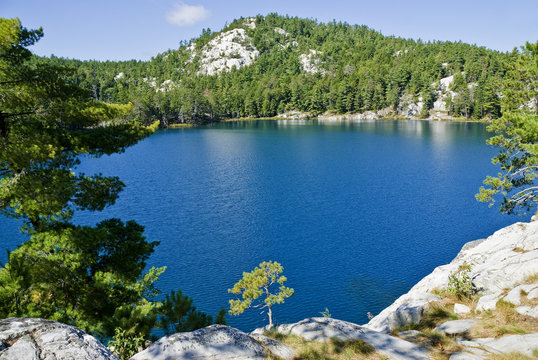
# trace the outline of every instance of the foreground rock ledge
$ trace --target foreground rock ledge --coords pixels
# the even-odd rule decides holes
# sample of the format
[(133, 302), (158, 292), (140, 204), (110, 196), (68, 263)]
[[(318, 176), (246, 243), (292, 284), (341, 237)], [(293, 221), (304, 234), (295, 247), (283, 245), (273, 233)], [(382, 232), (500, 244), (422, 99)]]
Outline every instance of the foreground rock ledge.
[(237, 360), (264, 359), (266, 354), (263, 346), (250, 336), (234, 328), (223, 325), (213, 325), (189, 333), (177, 333), (173, 335), (162, 338), (143, 351), (135, 355), (132, 360), (159, 360), (182, 359), (232, 359)]
[[(276, 328), (279, 333), (296, 335), (310, 341), (319, 341), (323, 342), (328, 341), (332, 338), (337, 338), (343, 340), (361, 340), (373, 346), (376, 351), (390, 359), (401, 360), (428, 360), (427, 351), (409, 342), (390, 335), (371, 330), (353, 323), (332, 318), (320, 317), (313, 317), (301, 321), (297, 323), (281, 325)], [(257, 329), (253, 333), (263, 331), (263, 329)]]
[(64, 359), (91, 360), (120, 360), (92, 336), (77, 328), (53, 321), (36, 318), (9, 318), (0, 320), (0, 360), (32, 360), (51, 359), (60, 360)]

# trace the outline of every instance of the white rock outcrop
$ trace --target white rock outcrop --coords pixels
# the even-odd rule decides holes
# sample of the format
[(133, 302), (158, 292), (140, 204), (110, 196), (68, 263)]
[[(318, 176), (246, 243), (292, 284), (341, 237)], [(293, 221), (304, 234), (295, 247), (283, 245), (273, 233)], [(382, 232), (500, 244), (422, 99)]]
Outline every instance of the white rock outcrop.
[(461, 315), (467, 314), (471, 312), (471, 308), (463, 304), (456, 303), (454, 306), (454, 313)]
[(131, 360), (145, 360), (196, 359), (234, 359), (239, 360), (264, 359), (266, 355), (265, 349), (260, 343), (250, 336), (234, 328), (223, 325), (212, 325), (192, 332), (178, 333), (168, 336), (162, 338), (143, 351), (135, 355)]
[(449, 89), (451, 85), (454, 81), (454, 77), (453, 75), (451, 76), (440, 79), (439, 84), (437, 91), (449, 91)]
[(237, 28), (222, 33), (217, 36), (206, 44), (200, 51), (200, 69), (199, 74), (206, 75), (215, 75), (225, 71), (231, 71), (234, 67), (238, 69), (245, 66), (251, 65), (260, 54), (258, 50), (254, 47), (250, 38), (247, 34), (245, 29)]
[(406, 49), (404, 50), (400, 50), (396, 51), (393, 55), (393, 57), (396, 57), (407, 54), (408, 52), (408, 50)]
[(281, 28), (277, 27), (275, 27), (274, 30), (276, 33), (286, 36), (290, 36), (290, 33)]
[(156, 88), (156, 92), (165, 92), (170, 91), (179, 86), (175, 83), (172, 80), (168, 79), (169, 80), (164, 80), (158, 88)]
[(521, 298), (522, 292), (526, 293), (527, 294), (533, 290), (537, 289), (538, 287), (538, 283), (536, 284), (520, 285), (515, 287), (511, 290), (508, 293), (503, 299), (505, 301), (513, 304), (514, 305), (520, 305), (521, 303)]
[(456, 93), (450, 90), (450, 87), (454, 80), (454, 75), (440, 79), (439, 84), (431, 84), (436, 87), (435, 92), (436, 99), (431, 110), (433, 117), (442, 119), (447, 118), (448, 109), (446, 99), (453, 99)]
[[(432, 83), (431, 86), (435, 95), (433, 106), (430, 110), (430, 118), (435, 119), (452, 119), (448, 114), (448, 109), (446, 100), (449, 98), (453, 99), (456, 93), (450, 90), (450, 86), (454, 80), (454, 75), (440, 79), (438, 83)], [(415, 100), (413, 96), (406, 94), (401, 96), (397, 109), (396, 114), (411, 118), (415, 118), (419, 116), (423, 110), (424, 104), (422, 96)]]
[(311, 49), (310, 49), (309, 53), (299, 55), (299, 59), (302, 65), (303, 71), (313, 74), (318, 73), (325, 74), (324, 70), (322, 70), (320, 66), (321, 62), (319, 56), (321, 52)]
[(538, 299), (538, 287), (532, 290), (527, 294), (527, 298), (530, 300), (534, 299)]
[(422, 111), (424, 105), (422, 97), (418, 97), (418, 98), (415, 102), (411, 95), (406, 94), (401, 97), (397, 109), (397, 114), (400, 115), (411, 118), (416, 118)]
[(480, 295), (492, 295), (498, 293), (506, 288), (510, 289), (523, 282), (531, 275), (538, 273), (538, 221), (527, 223), (515, 223), (496, 232), (486, 239), (473, 241), (465, 244), (455, 259), (449, 264), (437, 267), (434, 271), (412, 287), (410, 291), (399, 298), (392, 304), (375, 317), (365, 326), (376, 331), (387, 332), (405, 323), (398, 323), (391, 320), (402, 318), (398, 315), (402, 310), (408, 308), (410, 303), (414, 308), (423, 305), (426, 309), (431, 298), (431, 292), (437, 289), (447, 288), (449, 276), (457, 271), (459, 266), (465, 264), (472, 264), (470, 275), (474, 288)]
[(346, 122), (350, 121), (355, 122), (361, 122), (365, 120), (376, 120), (381, 118), (385, 115), (382, 115), (382, 110), (376, 112), (370, 111), (366, 111), (362, 113), (349, 114), (343, 115), (318, 115), (318, 122), (333, 123)]
[(429, 309), (429, 303), (441, 300), (441, 297), (427, 293), (414, 298), (410, 299), (402, 304), (392, 313), (388, 314), (387, 321), (388, 326), (390, 329), (394, 329), (406, 324), (413, 323), (418, 323), (422, 317), (425, 311)]
[(251, 17), (244, 19), (243, 25), (251, 29), (255, 29), (256, 27), (256, 18), (252, 17)]
[(495, 309), (497, 301), (501, 298), (503, 292), (500, 291), (480, 297), (477, 304), (475, 309), (478, 311), (483, 311)]
[(538, 332), (533, 334), (521, 335), (511, 335), (498, 338), (480, 338), (471, 340), (470, 342), (474, 343), (489, 352), (494, 353), (502, 353), (519, 352), (529, 356), (533, 356), (533, 351), (538, 348)]
[(145, 77), (141, 80), (145, 83), (149, 83), (149, 86), (156, 88), (157, 86), (156, 82), (156, 78), (155, 77), (151, 78), (147, 78)]
[(519, 306), (521, 307), (516, 307), (515, 310), (517, 312), (520, 314), (533, 317), (536, 318), (538, 318), (538, 306), (530, 307), (532, 306)]
[(286, 360), (291, 359), (294, 355), (294, 351), (289, 347), (271, 338), (259, 333), (254, 333), (249, 335), (259, 342), (268, 350), (274, 355), (278, 356), (278, 357)]
[(9, 318), (0, 320), (0, 360), (31, 360), (52, 359), (103, 360), (120, 360), (112, 353), (94, 337), (77, 328), (53, 321), (36, 318)]
[(313, 117), (311, 113), (302, 112), (298, 111), (287, 111), (289, 112), (279, 114), (275, 117), (282, 119), (291, 120), (305, 120)]

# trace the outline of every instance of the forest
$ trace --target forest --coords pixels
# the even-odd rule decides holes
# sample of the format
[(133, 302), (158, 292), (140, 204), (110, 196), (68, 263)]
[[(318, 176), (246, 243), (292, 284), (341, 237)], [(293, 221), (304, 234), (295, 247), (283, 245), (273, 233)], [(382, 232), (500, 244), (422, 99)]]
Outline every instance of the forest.
[[(216, 33), (206, 28), (198, 38), (180, 42), (178, 48), (158, 54), (149, 61), (80, 61), (55, 57), (36, 59), (58, 65), (67, 65), (75, 70), (69, 81), (90, 91), (95, 99), (109, 103), (132, 103), (134, 108), (132, 115), (147, 125), (159, 119), (161, 126), (177, 123), (201, 123), (241, 117), (270, 117), (290, 111), (302, 111), (314, 116), (325, 113), (334, 114), (355, 113), (385, 109), (395, 111), (405, 96), (412, 101), (423, 100), (424, 106), (419, 116), (427, 117), (435, 99), (435, 83), (443, 78), (454, 75), (450, 90), (454, 95), (446, 98), (448, 116), (476, 119), (494, 119), (500, 116), (500, 88), (508, 66), (517, 56), (517, 51), (509, 54), (459, 42), (428, 42), (383, 35), (367, 27), (338, 22), (320, 23), (314, 20), (270, 14), (253, 18), (240, 18), (227, 25), (222, 31)], [(233, 39), (248, 50), (255, 50), (258, 57), (248, 66), (232, 67), (214, 74), (201, 71), (204, 60), (201, 55), (209, 42), (234, 29), (244, 29), (248, 38)], [(300, 57), (310, 62), (310, 71), (306, 71)], [(231, 54), (232, 58), (241, 54)]]

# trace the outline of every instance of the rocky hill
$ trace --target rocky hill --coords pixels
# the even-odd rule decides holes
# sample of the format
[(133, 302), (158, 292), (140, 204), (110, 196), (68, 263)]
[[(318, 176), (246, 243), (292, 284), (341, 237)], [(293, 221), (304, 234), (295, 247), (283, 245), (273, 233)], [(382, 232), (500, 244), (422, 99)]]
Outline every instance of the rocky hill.
[(497, 52), (473, 45), (447, 42), (429, 42), (385, 36), (367, 27), (335, 22), (324, 24), (312, 20), (272, 15), (237, 19), (218, 32), (205, 30), (200, 37), (181, 44), (179, 48), (156, 55), (151, 61), (107, 62), (79, 61), (54, 58), (49, 60), (74, 66), (77, 72), (73, 80), (91, 91), (97, 99), (114, 102), (133, 102), (136, 115), (145, 121), (159, 120), (163, 123), (201, 122), (233, 117), (269, 117), (292, 111), (297, 111), (309, 116), (357, 115), (381, 117), (393, 116), (431, 118), (473, 118), (496, 117), (500, 115), (500, 86), (512, 55)]

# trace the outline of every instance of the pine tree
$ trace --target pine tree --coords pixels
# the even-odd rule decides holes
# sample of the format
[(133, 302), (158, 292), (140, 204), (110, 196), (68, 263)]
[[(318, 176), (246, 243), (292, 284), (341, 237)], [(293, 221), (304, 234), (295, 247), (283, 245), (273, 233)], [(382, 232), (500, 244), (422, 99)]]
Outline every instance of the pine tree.
[[(283, 271), (283, 267), (277, 262), (270, 261), (261, 263), (254, 270), (248, 273), (244, 272), (241, 280), (235, 284), (233, 288), (227, 291), (237, 295), (241, 294), (242, 299), (230, 300), (230, 308), (229, 313), (233, 315), (238, 315), (244, 312), (248, 308), (252, 307), (257, 308), (267, 309), (269, 321), (269, 327), (273, 326), (272, 307), (275, 304), (283, 303), (285, 299), (293, 295), (294, 290), (283, 285), (287, 278), (280, 275)], [(263, 296), (263, 301), (256, 301)], [(273, 288), (278, 286), (277, 290)]]
[(538, 187), (534, 181), (538, 175), (538, 42), (534, 44), (527, 43), (513, 64), (505, 80), (503, 92), (503, 116), (493, 121), (488, 130), (498, 134), (488, 140), (488, 144), (500, 147), (500, 153), (491, 160), (495, 164), (500, 164), (501, 172), (496, 176), (488, 176), (484, 181), (485, 187), (481, 187), (479, 192), (476, 196), (479, 201), (490, 202), (490, 207), (495, 201), (494, 196), (499, 193), (503, 196), (500, 211), (504, 213), (523, 213), (533, 208), (538, 202)]

